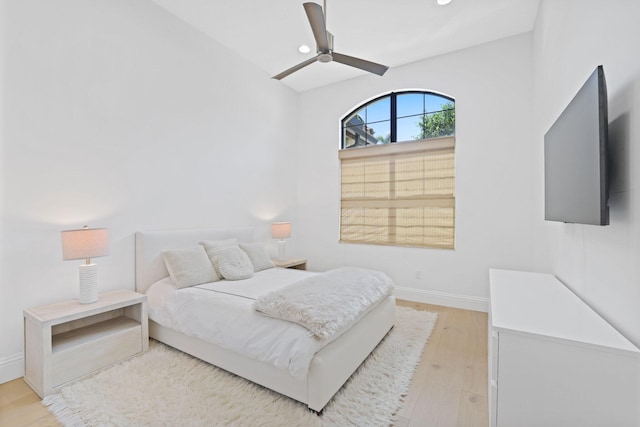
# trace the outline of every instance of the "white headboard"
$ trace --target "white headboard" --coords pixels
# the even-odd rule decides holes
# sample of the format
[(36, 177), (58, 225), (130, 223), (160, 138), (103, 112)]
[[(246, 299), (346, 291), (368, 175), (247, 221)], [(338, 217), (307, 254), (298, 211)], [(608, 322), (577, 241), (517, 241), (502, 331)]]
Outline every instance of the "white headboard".
[(162, 257), (162, 251), (166, 250), (188, 248), (196, 246), (200, 240), (216, 240), (232, 238), (237, 238), (239, 242), (253, 242), (254, 229), (250, 227), (240, 227), (239, 228), (217, 229), (158, 230), (136, 232), (135, 238), (136, 244), (136, 259), (135, 264), (136, 272), (136, 292), (144, 293), (148, 286), (169, 275)]

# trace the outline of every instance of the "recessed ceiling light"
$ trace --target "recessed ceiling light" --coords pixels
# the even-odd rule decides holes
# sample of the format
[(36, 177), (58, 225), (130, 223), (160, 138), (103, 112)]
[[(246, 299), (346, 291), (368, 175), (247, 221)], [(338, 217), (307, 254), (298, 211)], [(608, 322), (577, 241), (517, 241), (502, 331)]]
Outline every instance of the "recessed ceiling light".
[(437, 0), (437, 4), (442, 6), (445, 5), (449, 4), (452, 0)]
[(303, 44), (298, 48), (299, 52), (305, 54), (310, 52), (311, 50), (309, 46)]

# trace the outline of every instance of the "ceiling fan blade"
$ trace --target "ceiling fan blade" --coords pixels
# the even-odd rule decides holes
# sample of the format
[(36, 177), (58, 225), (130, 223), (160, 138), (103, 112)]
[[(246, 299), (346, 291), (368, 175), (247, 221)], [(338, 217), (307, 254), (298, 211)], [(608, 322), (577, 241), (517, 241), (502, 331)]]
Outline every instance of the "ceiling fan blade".
[(319, 57), (315, 57), (311, 58), (284, 71), (271, 78), (275, 79), (280, 80), (289, 75), (317, 61)]
[(334, 61), (357, 68), (382, 76), (387, 71), (389, 67), (369, 61), (358, 58), (353, 57), (335, 52), (332, 52), (332, 56)]
[(318, 52), (329, 52), (329, 43), (324, 15), (321, 6), (315, 3), (309, 2), (303, 4), (306, 13), (316, 42)]

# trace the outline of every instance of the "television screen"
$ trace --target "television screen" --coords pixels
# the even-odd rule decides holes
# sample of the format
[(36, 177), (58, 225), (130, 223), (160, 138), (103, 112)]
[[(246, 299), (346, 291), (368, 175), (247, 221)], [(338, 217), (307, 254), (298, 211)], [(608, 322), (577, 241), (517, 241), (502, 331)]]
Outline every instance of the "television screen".
[(598, 66), (549, 130), (544, 137), (545, 195), (545, 219), (549, 221), (599, 225), (609, 225), (607, 156), (608, 140), (608, 120), (606, 84), (602, 65)]

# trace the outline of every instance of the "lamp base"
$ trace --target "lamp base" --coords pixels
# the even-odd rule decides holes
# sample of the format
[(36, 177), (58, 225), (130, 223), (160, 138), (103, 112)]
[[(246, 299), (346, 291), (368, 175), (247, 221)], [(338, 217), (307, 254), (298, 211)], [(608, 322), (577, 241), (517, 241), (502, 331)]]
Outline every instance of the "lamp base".
[(286, 259), (286, 244), (285, 240), (279, 240), (278, 243), (278, 255), (277, 257), (278, 261), (285, 261)]
[(84, 264), (79, 267), (79, 280), (80, 284), (79, 301), (82, 304), (89, 304), (97, 301), (97, 268), (96, 264)]

